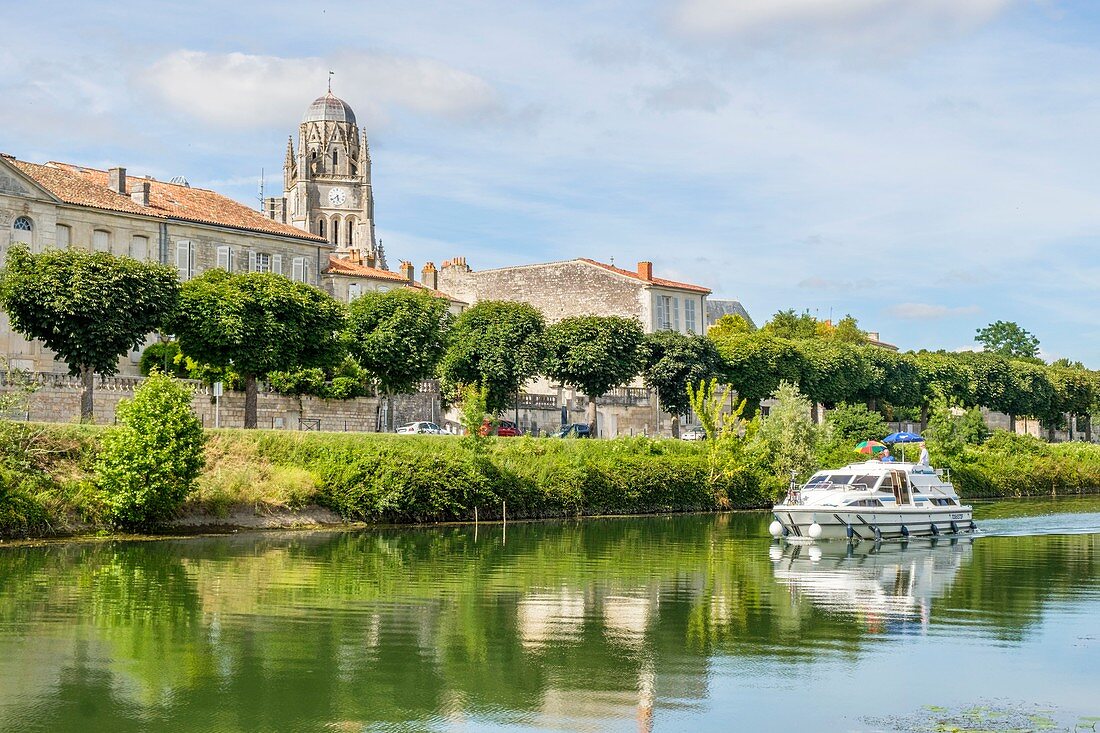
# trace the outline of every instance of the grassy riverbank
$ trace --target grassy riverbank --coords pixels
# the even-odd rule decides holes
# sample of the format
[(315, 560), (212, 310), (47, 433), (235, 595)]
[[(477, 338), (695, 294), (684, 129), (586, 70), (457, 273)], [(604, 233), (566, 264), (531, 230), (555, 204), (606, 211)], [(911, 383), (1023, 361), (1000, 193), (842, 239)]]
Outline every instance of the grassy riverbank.
[[(450, 437), (222, 430), (207, 432), (206, 466), (180, 513), (186, 524), (242, 524), (241, 516), (279, 516), (309, 524), (318, 515), (301, 510), (322, 506), (345, 520), (375, 522), (472, 521), (475, 509), (482, 520), (498, 519), (506, 505), (509, 518), (720, 510), (769, 506), (783, 483), (765, 476), (759, 460), (712, 473), (705, 443), (638, 438), (598, 441), (531, 439), (491, 439), (478, 442)], [(20, 424), (7, 427), (0, 450), (0, 536), (37, 536), (106, 530), (103, 495), (95, 487), (93, 468), (104, 427)], [(961, 495), (970, 498), (1037, 496), (1095, 492), (1100, 485), (1100, 446), (1048, 443), (999, 433), (985, 444), (936, 462), (950, 466)]]
[[(506, 507), (509, 518), (692, 511), (759, 507), (772, 501), (757, 473), (747, 469), (728, 472), (712, 481), (705, 448), (681, 441), (655, 441), (642, 438), (599, 441), (532, 439), (491, 439), (476, 441), (452, 437), (219, 430), (207, 432), (206, 465), (181, 513), (185, 516), (224, 516), (245, 506), (260, 514), (318, 506), (330, 509), (344, 519), (374, 522), (472, 521), (476, 507), (480, 519), (499, 519)], [(25, 454), (4, 472), (0, 489), (0, 534), (9, 536), (50, 534), (104, 528), (102, 497), (94, 486), (93, 465), (104, 428), (81, 426), (20, 426), (24, 448), (14, 447), (4, 455)]]

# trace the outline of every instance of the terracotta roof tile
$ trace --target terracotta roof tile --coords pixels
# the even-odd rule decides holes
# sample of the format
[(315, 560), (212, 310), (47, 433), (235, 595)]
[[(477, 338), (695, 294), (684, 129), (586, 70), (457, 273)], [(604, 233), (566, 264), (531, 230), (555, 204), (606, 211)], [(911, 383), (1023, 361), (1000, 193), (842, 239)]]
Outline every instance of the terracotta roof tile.
[(646, 280), (636, 272), (619, 268), (609, 264), (600, 262), (587, 258), (578, 258), (582, 261), (599, 267), (612, 272), (632, 278), (644, 283), (648, 283), (659, 286), (710, 294), (712, 291), (708, 288), (701, 286), (655, 277), (650, 280)]
[(438, 297), (457, 303), (466, 303), (442, 291), (429, 288), (418, 282), (409, 282), (404, 276), (391, 271), (355, 263), (335, 255), (330, 255), (329, 265), (325, 272), (326, 274), (399, 282), (413, 290), (425, 290)]
[(406, 278), (400, 274), (387, 270), (354, 263), (349, 260), (330, 254), (329, 265), (326, 271), (331, 274), (354, 276), (362, 278), (408, 282)]
[(288, 224), (277, 222), (246, 206), (210, 190), (163, 182), (152, 179), (127, 177), (127, 191), (147, 181), (150, 185), (150, 206), (142, 206), (127, 196), (111, 190), (108, 185), (108, 172), (55, 162), (43, 165), (12, 159), (12, 164), (56, 197), (66, 203), (107, 210), (207, 224), (306, 240), (318, 243), (326, 243), (325, 239)]

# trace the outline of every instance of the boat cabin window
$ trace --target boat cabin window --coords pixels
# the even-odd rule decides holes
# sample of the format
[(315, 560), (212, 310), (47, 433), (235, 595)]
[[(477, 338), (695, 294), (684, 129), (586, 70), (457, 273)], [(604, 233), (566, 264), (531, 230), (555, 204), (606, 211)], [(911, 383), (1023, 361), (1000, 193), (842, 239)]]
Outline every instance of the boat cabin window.
[(841, 474), (839, 475), (829, 475), (829, 481), (834, 485), (846, 485), (850, 482), (853, 477), (850, 475)]
[(931, 500), (933, 504), (941, 506), (958, 506), (958, 502), (956, 500), (949, 498), (934, 498)]
[(910, 486), (907, 474), (903, 471), (891, 471), (888, 485), (891, 490), (898, 505), (911, 504)]
[(853, 489), (857, 489), (872, 490), (878, 481), (879, 477), (875, 475), (861, 475), (853, 477), (851, 484)]

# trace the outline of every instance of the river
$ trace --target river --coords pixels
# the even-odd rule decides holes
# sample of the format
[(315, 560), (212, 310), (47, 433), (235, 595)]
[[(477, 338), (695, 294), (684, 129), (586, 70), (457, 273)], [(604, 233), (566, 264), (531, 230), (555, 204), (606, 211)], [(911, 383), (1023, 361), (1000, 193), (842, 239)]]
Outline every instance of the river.
[(955, 541), (781, 547), (767, 536), (767, 513), (600, 519), (560, 522), (249, 534), (146, 541), (99, 541), (0, 547), (0, 730), (25, 732), (236, 731), (686, 731), (1070, 730), (1095, 724), (1100, 706), (1100, 498), (988, 503), (977, 508), (980, 535)]

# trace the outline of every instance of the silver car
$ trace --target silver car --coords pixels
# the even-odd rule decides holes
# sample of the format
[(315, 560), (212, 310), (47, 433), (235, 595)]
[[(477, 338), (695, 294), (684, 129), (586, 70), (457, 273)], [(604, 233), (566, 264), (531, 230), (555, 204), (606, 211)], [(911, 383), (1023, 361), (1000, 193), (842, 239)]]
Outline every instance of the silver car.
[(441, 435), (445, 433), (438, 425), (432, 422), (424, 421), (419, 421), (406, 424), (401, 426), (396, 429), (396, 433), (401, 434), (428, 434)]
[(681, 439), (689, 441), (695, 441), (706, 440), (707, 436), (705, 430), (700, 426), (687, 429), (681, 432)]

